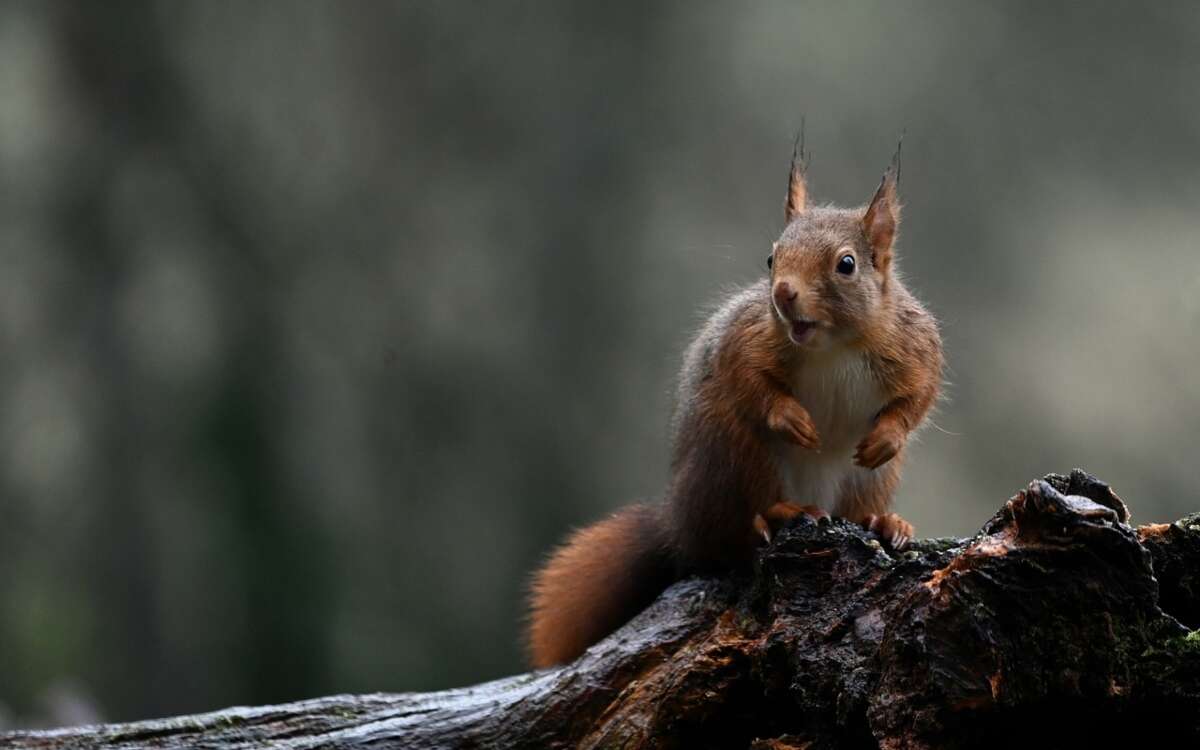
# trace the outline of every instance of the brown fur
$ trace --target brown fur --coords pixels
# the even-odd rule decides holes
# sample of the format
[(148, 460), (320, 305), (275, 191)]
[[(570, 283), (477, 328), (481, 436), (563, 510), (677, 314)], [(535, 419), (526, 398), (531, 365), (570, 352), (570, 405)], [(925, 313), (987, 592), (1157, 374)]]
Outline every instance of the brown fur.
[(534, 578), (531, 588), (532, 615), (529, 636), (530, 659), (535, 667), (543, 667), (575, 658), (588, 646), (618, 627), (652, 601), (674, 577), (665, 543), (661, 538), (657, 509), (637, 504), (624, 509), (605, 520), (576, 532), (555, 552)]
[[(865, 209), (809, 208), (802, 149), (790, 172), (786, 213), (790, 222), (772, 251), (771, 276), (728, 298), (690, 345), (680, 380), (670, 481), (661, 507), (635, 506), (573, 535), (534, 579), (530, 646), (535, 666), (570, 660), (645, 606), (674, 577), (695, 572), (718, 572), (747, 565), (770, 527), (804, 511), (816, 516), (830, 506), (834, 514), (862, 524), (899, 547), (912, 536), (912, 526), (889, 510), (899, 479), (908, 435), (919, 426), (936, 400), (941, 382), (942, 354), (936, 321), (906, 289), (894, 270), (893, 247), (899, 223), (895, 164)], [(837, 485), (836, 497), (787, 497), (782, 463), (793, 445), (814, 452), (826, 447), (823, 439), (849, 436), (858, 441), (852, 460), (859, 468)], [(821, 403), (822, 392), (794, 393), (797, 376), (823, 366), (828, 351), (853, 368), (851, 374), (872, 396), (870, 401)], [(814, 397), (834, 415), (872, 414), (858, 432), (845, 432), (858, 421), (835, 421), (842, 433), (823, 437), (803, 401), (814, 407)], [(838, 265), (847, 254), (856, 261), (853, 274), (838, 273)], [(833, 472), (841, 471), (842, 454), (832, 453)]]

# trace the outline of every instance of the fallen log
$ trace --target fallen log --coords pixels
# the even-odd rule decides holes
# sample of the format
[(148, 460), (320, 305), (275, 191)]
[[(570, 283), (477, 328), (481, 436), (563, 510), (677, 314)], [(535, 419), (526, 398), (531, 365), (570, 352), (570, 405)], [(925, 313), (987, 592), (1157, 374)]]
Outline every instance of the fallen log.
[(642, 614), (572, 664), (470, 687), (434, 693), (327, 697), (279, 706), (229, 709), (201, 715), (133, 723), (0, 735), (0, 746), (16, 748), (222, 748), (389, 748), (926, 748), (1146, 744), (1195, 747), (1200, 743), (1200, 630), (1200, 563), (1200, 514), (1172, 523), (1130, 528), (1126, 507), (1106, 485), (1081, 471), (1033, 482), (1011, 500), (972, 538), (920, 540), (897, 554), (851, 523), (799, 521), (760, 553), (753, 573), (721, 579), (691, 579), (675, 584)]

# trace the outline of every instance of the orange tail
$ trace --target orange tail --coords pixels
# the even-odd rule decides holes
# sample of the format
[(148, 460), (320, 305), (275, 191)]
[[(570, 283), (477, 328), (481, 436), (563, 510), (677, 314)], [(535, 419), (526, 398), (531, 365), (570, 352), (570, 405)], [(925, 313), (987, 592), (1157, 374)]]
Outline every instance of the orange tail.
[(566, 543), (555, 551), (533, 580), (531, 590), (531, 620), (529, 632), (529, 651), (534, 667), (544, 667), (573, 660), (588, 647), (622, 625), (648, 605), (676, 576), (664, 539), (664, 533), (657, 512), (649, 506), (635, 505), (623, 509), (607, 519), (573, 533)]

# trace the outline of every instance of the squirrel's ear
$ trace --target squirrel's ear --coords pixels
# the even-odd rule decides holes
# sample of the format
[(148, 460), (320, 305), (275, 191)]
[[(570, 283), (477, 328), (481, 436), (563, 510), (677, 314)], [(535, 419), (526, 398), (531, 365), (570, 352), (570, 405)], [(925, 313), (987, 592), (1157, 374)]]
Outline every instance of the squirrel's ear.
[(808, 156), (804, 149), (804, 129), (802, 124), (801, 129), (797, 136), (794, 146), (789, 176), (789, 182), (787, 196), (785, 202), (785, 220), (789, 224), (798, 216), (806, 210), (808, 199), (808, 192), (806, 176)]
[(899, 173), (899, 147), (892, 164), (884, 175), (882, 181), (862, 219), (862, 227), (873, 254), (873, 263), (877, 269), (884, 273), (888, 272), (892, 255), (892, 247), (899, 224), (900, 208), (897, 192)]

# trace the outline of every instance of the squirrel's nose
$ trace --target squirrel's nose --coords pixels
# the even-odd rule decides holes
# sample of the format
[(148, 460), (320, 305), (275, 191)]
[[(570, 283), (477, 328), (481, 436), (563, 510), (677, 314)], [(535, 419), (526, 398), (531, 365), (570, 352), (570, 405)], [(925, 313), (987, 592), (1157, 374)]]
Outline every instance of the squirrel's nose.
[(780, 281), (775, 285), (774, 292), (774, 297), (777, 305), (782, 311), (788, 308), (791, 303), (798, 297), (798, 291), (795, 291), (787, 281)]

